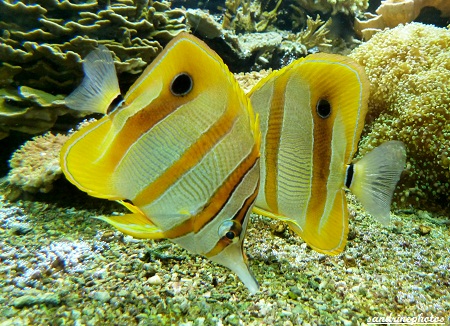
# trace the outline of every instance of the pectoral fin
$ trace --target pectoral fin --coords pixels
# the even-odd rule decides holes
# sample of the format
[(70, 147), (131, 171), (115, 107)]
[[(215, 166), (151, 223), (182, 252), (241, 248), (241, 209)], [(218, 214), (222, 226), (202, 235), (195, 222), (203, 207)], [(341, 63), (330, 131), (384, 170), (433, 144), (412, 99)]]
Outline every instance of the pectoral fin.
[(130, 235), (136, 238), (147, 239), (160, 239), (165, 237), (162, 231), (151, 222), (148, 218), (143, 215), (139, 213), (135, 213), (131, 214), (127, 214), (119, 216), (100, 216), (95, 218), (105, 221), (110, 224), (125, 234)]
[(279, 220), (286, 222), (292, 221), (292, 219), (286, 217), (278, 214), (273, 213), (258, 207), (254, 206), (252, 210), (255, 214), (262, 215), (271, 218)]

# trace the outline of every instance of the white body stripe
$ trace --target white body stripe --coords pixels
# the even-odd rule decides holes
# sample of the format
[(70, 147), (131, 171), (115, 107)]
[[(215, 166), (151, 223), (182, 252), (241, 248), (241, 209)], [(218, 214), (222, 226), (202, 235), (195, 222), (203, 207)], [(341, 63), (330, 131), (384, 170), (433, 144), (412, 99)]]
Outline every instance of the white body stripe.
[[(274, 84), (272, 79), (271, 81), (266, 83), (262, 88), (266, 90), (257, 93), (251, 98), (252, 103), (255, 113), (259, 115), (261, 138), (262, 140), (266, 139), (268, 127), (269, 111), (270, 108), (267, 103), (271, 103), (274, 91)], [(269, 209), (266, 201), (264, 188), (266, 183), (266, 150), (264, 145), (264, 141), (262, 141), (260, 149), (260, 167), (261, 171), (260, 180), (260, 190), (256, 200), (257, 206), (265, 209)]]
[(313, 166), (313, 158), (311, 154), (313, 150), (314, 142), (313, 136), (314, 128), (313, 119), (311, 111), (302, 109), (310, 107), (310, 92), (309, 85), (303, 80), (301, 75), (292, 73), (286, 85), (282, 132), (279, 145), (278, 166), (278, 210), (281, 215), (295, 218), (295, 220), (302, 228), (305, 221), (307, 204), (311, 195), (312, 172)]
[[(115, 174), (117, 189), (122, 194), (124, 198), (133, 198), (161, 175), (166, 169), (174, 164), (190, 146), (198, 140), (223, 114), (226, 109), (227, 103), (222, 103), (222, 108), (217, 110), (210, 110), (207, 115), (202, 111), (194, 108), (192, 102), (181, 106), (158, 123), (134, 142), (125, 153), (116, 168)], [(199, 97), (194, 99), (200, 101), (208, 94), (203, 94)], [(183, 123), (176, 123), (182, 118)]]
[[(237, 214), (242, 207), (243, 199), (250, 197), (255, 190), (259, 176), (259, 164), (255, 164), (249, 172), (244, 177), (241, 183), (236, 188), (232, 195), (223, 208), (214, 218), (211, 222), (205, 225), (197, 234), (189, 233), (184, 236), (173, 239), (172, 241), (183, 247), (195, 252), (203, 255), (211, 250), (217, 242), (219, 226), (226, 220), (231, 220), (235, 214)], [(242, 227), (245, 229), (249, 220), (249, 216), (244, 219), (245, 223)], [(247, 214), (250, 214), (252, 207), (250, 207)]]
[[(237, 119), (230, 132), (225, 135), (215, 147), (210, 150), (194, 168), (190, 170), (167, 189), (167, 191), (156, 200), (148, 205), (141, 207), (142, 211), (148, 216), (152, 216), (154, 220), (162, 230), (167, 230), (189, 218), (204, 209), (205, 204), (210, 200), (212, 194), (216, 192), (224, 183), (227, 178), (252, 151), (254, 144), (253, 136), (249, 133), (244, 134), (244, 130), (248, 127), (248, 120), (241, 117)], [(177, 211), (179, 215), (171, 218), (171, 220), (163, 218), (164, 214), (169, 214)], [(191, 208), (190, 212), (185, 211), (186, 207)], [(238, 147), (236, 143), (238, 138), (239, 142)], [(200, 184), (202, 188), (197, 188)]]

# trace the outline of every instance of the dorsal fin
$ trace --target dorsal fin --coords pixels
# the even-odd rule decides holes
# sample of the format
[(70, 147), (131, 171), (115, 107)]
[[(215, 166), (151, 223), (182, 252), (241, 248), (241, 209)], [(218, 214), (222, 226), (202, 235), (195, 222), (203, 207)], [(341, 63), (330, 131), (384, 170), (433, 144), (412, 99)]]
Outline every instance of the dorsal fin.
[(65, 105), (74, 110), (81, 111), (106, 114), (110, 105), (117, 96), (120, 95), (120, 90), (117, 77), (113, 59), (109, 50), (104, 45), (99, 45), (99, 47), (88, 54), (84, 60), (83, 65), (85, 76), (82, 82), (69, 96), (65, 98)]

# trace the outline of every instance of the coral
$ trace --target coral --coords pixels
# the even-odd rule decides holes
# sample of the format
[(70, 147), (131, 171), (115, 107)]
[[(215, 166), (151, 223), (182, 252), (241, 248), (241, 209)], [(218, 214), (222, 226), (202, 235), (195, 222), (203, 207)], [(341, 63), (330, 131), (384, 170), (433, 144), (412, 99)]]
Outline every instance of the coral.
[(272, 31), (268, 32), (246, 33), (235, 35), (233, 31), (224, 29), (222, 37), (211, 40), (208, 44), (221, 55), (232, 71), (246, 72), (254, 70), (269, 69), (269, 68), (278, 69), (288, 64), (292, 61), (307, 54), (319, 50), (328, 52), (333, 44), (328, 37), (330, 30), (331, 18), (325, 22), (321, 20), (318, 15), (315, 20), (308, 16), (305, 29), (297, 33), (289, 32)]
[(55, 96), (40, 90), (25, 86), (21, 86), (16, 89), (10, 88), (6, 88), (0, 89), (0, 139), (8, 136), (9, 130), (13, 130), (30, 133), (41, 133), (47, 130), (53, 126), (58, 116), (62, 115), (68, 112), (63, 100), (65, 96), (59, 95)]
[(416, 207), (431, 209), (448, 207), (450, 202), (450, 82), (450, 53), (448, 49), (450, 44), (450, 29), (415, 23), (411, 23), (375, 34), (370, 40), (354, 50), (350, 56), (364, 67), (371, 83), (371, 93), (369, 103), (369, 112), (366, 119), (366, 125), (360, 145), (360, 155), (387, 140), (396, 139), (403, 141), (407, 148), (407, 171), (400, 181), (395, 199), (400, 206), (412, 205)]
[(44, 135), (35, 137), (20, 147), (11, 157), (10, 164), (11, 169), (7, 177), (8, 184), (7, 198), (11, 200), (16, 199), (24, 191), (33, 193), (40, 192), (46, 193), (52, 189), (52, 184), (62, 173), (59, 161), (59, 155), (61, 147), (70, 136), (59, 134), (55, 135), (48, 133)]
[(212, 15), (205, 11), (200, 9), (188, 9), (186, 12), (187, 23), (190, 27), (193, 32), (197, 33), (203, 37), (209, 39), (219, 37), (223, 34), (222, 30), (222, 26), (216, 21)]
[[(124, 78), (119, 78), (122, 82), (131, 84), (136, 77), (162, 49), (160, 42), (164, 44), (181, 31), (186, 29), (184, 9), (170, 9), (170, 3), (144, 0), (78, 1), (37, 0), (33, 1), (19, 1), (8, 0), (0, 2), (0, 87), (9, 92), (19, 86), (26, 86), (38, 90), (54, 94), (56, 89), (58, 93), (67, 95), (77, 86), (83, 75), (81, 64), (83, 57), (100, 44), (104, 44), (115, 53), (116, 67), (119, 75), (124, 74)], [(24, 107), (31, 107), (18, 101), (15, 107), (4, 108), (5, 99), (0, 105), (0, 125), (4, 134), (8, 131), (4, 125), (5, 111), (17, 110), (22, 113)], [(22, 131), (35, 132), (24, 126)]]
[(331, 14), (333, 15), (339, 12), (347, 14), (354, 14), (360, 11), (363, 11), (367, 9), (369, 4), (369, 0), (317, 0), (313, 1), (307, 0), (296, 0), (297, 5), (303, 9), (309, 12), (319, 12), (325, 14)]
[(273, 9), (269, 11), (265, 10), (266, 5), (262, 1), (240, 0), (226, 0), (225, 4), (226, 10), (223, 16), (223, 28), (234, 30), (238, 33), (243, 32), (262, 32), (264, 31), (277, 20), (277, 13), (281, 5), (283, 0), (278, 0)]
[(307, 25), (305, 29), (300, 32), (296, 34), (291, 35), (289, 38), (302, 46), (302, 51), (304, 55), (308, 55), (308, 49), (316, 47), (330, 47), (332, 41), (329, 39), (327, 37), (330, 31), (329, 28), (331, 24), (331, 18), (325, 22), (321, 20), (320, 16), (317, 15), (315, 20), (308, 16), (307, 17)]
[(384, 0), (376, 11), (377, 15), (373, 15), (369, 13), (366, 14), (365, 20), (355, 19), (355, 30), (357, 34), (365, 40), (369, 39), (377, 32), (387, 27), (392, 28), (402, 24), (411, 22), (418, 17), (422, 9), (426, 7), (432, 7), (440, 11), (442, 17), (450, 17), (450, 1), (446, 0)]
[(237, 81), (246, 94), (263, 78), (270, 74), (273, 71), (270, 69), (268, 70), (254, 71), (247, 73), (242, 73), (234, 74), (234, 76)]

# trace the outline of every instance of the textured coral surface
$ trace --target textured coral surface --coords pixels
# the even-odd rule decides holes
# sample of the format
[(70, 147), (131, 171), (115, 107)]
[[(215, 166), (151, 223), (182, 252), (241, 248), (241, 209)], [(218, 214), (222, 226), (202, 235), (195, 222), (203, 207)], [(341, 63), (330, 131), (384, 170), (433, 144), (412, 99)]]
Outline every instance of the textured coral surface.
[(360, 155), (387, 140), (396, 139), (403, 141), (407, 148), (407, 168), (404, 176), (400, 181), (396, 200), (402, 206), (411, 205), (424, 208), (448, 208), (450, 201), (450, 123), (450, 30), (417, 23), (413, 23), (378, 33), (371, 40), (354, 50), (350, 56), (365, 67), (371, 83), (371, 92), (367, 122), (363, 138), (360, 144)]
[[(115, 53), (116, 67), (119, 75), (126, 74), (120, 78), (121, 82), (131, 83), (136, 77), (161, 50), (163, 45), (181, 31), (186, 29), (184, 11), (180, 9), (171, 9), (169, 2), (131, 0), (93, 1), (65, 1), (49, 0), (23, 1), (0, 1), (0, 138), (7, 136), (10, 129), (32, 133), (43, 132), (52, 126), (57, 116), (66, 113), (59, 102), (46, 101), (47, 106), (43, 106), (34, 97), (43, 98), (58, 94), (67, 95), (77, 86), (83, 75), (81, 66), (82, 58), (100, 44), (104, 44)], [(39, 129), (31, 126), (35, 119), (46, 121)], [(25, 85), (30, 96), (26, 96), (18, 87)]]
[(11, 200), (20, 195), (21, 190), (34, 193), (39, 191), (44, 193), (50, 191), (53, 187), (53, 181), (60, 177), (62, 173), (59, 161), (59, 155), (61, 147), (70, 136), (59, 134), (55, 135), (48, 133), (44, 135), (35, 137), (31, 140), (27, 142), (19, 149), (14, 153), (10, 161), (10, 165), (11, 169), (7, 178), (10, 186), (8, 196)]

